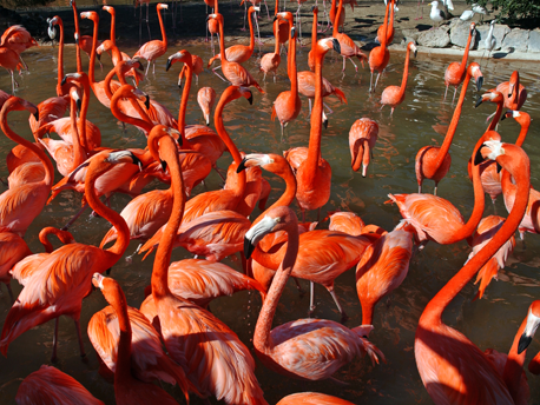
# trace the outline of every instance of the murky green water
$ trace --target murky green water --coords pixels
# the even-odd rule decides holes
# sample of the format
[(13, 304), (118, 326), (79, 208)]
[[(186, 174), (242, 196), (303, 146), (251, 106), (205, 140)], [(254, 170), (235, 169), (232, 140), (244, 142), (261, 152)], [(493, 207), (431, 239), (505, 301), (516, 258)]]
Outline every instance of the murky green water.
[[(366, 223), (374, 223), (390, 230), (400, 219), (397, 207), (383, 204), (388, 193), (415, 192), (414, 156), (422, 146), (441, 143), (453, 111), (449, 102), (442, 102), (444, 70), (449, 62), (424, 56), (412, 61), (406, 100), (395, 112), (393, 122), (388, 119), (388, 110), (380, 112), (378, 103), (383, 86), (400, 83), (404, 58), (393, 55), (387, 73), (375, 96), (367, 96), (369, 73), (365, 68), (357, 76), (349, 65), (345, 78), (341, 77), (341, 63), (331, 55), (326, 61), (325, 76), (346, 93), (349, 104), (343, 105), (331, 98), (326, 101), (335, 112), (323, 137), (323, 156), (330, 162), (333, 172), (331, 200), (322, 211), (349, 210), (358, 213)], [(371, 339), (386, 355), (388, 363), (373, 368), (366, 359), (358, 360), (340, 370), (335, 377), (350, 384), (344, 388), (332, 382), (304, 382), (289, 380), (258, 365), (257, 376), (270, 405), (290, 393), (312, 390), (335, 395), (359, 404), (430, 404), (431, 400), (422, 385), (415, 365), (413, 347), (416, 324), (424, 305), (461, 267), (469, 252), (466, 242), (443, 247), (432, 243), (412, 260), (408, 276), (401, 287), (377, 307)], [(445, 313), (445, 321), (461, 330), (482, 349), (493, 348), (506, 353), (531, 301), (540, 296), (538, 277), (540, 239), (535, 235), (527, 235), (527, 250), (519, 242), (510, 264), (487, 290), (487, 299), (471, 303), (475, 290), (469, 285)], [(307, 100), (303, 99), (303, 112), (289, 128), (282, 143), (278, 124), (270, 121), (271, 106), (278, 93), (290, 87), (282, 64), (277, 84), (267, 80), (264, 95), (254, 92), (254, 106), (242, 99), (230, 104), (225, 111), (225, 124), (240, 150), (247, 152), (281, 152), (293, 146), (308, 145)], [(466, 163), (476, 139), (484, 132), (486, 116), (495, 110), (493, 105), (485, 104), (473, 110), (473, 102), (479, 96), (470, 87), (451, 153), (453, 161), (450, 173), (440, 184), (440, 195), (452, 201), (467, 218), (473, 207), (472, 186), (466, 175)], [(8, 358), (0, 357), (0, 403), (12, 403), (21, 378), (50, 362), (53, 326), (51, 321), (24, 334), (9, 347)], [(61, 318), (58, 368), (72, 376), (107, 404), (114, 404), (114, 389), (97, 374), (98, 362), (87, 336), (83, 337), (89, 360), (83, 363), (79, 357), (76, 335), (72, 320)], [(18, 78), (21, 86), (16, 95), (36, 103), (55, 95), (57, 48), (46, 47), (24, 54), (31, 72)], [(211, 305), (213, 313), (228, 324), (249, 347), (260, 304), (260, 296), (246, 292), (214, 301)], [(351, 171), (347, 135), (353, 121), (364, 116), (377, 120), (380, 126), (379, 137), (367, 179)], [(508, 78), (513, 69), (520, 68), (522, 83), (528, 88), (529, 98), (524, 108), (535, 119), (540, 119), (536, 66), (490, 62), (483, 70), (485, 90)], [(132, 127), (124, 135), (116, 119), (92, 96), (89, 119), (100, 127), (104, 145), (118, 147), (145, 147), (145, 138)], [(121, 283), (130, 305), (138, 307), (143, 299), (143, 288), (150, 283), (152, 261), (136, 258), (130, 266), (122, 258), (111, 273)], [(33, 222), (26, 239), (33, 252), (43, 251), (37, 239), (38, 231), (47, 225), (62, 226), (80, 206), (80, 196), (66, 191)], [(140, 87), (177, 114), (180, 96), (176, 85), (178, 66), (168, 73), (164, 72), (165, 58), (158, 61), (157, 71)], [(274, 325), (307, 316), (309, 296), (300, 297), (291, 281), (283, 294)], [(351, 318), (346, 324), (352, 327), (361, 324), (361, 308), (356, 294), (354, 269), (337, 279), (336, 290)], [(80, 218), (71, 230), (78, 241), (97, 245), (110, 226), (102, 218)], [(538, 159), (540, 155), (537, 126), (533, 124), (524, 148), (532, 159), (532, 185), (540, 187)], [(340, 320), (329, 294), (317, 285), (317, 317)], [(81, 324), (85, 330), (91, 316), (106, 305), (101, 293), (95, 292), (84, 301)], [(27, 138), (31, 137), (26, 113), (12, 113), (8, 118), (14, 130)], [(195, 101), (198, 86), (194, 85), (188, 109), (187, 123), (202, 123), (202, 115)], [(511, 120), (505, 120), (499, 128), (503, 138), (512, 143), (517, 137), (519, 126)], [(219, 94), (227, 86), (218, 78), (206, 71), (199, 79), (199, 86), (213, 86)], [(14, 144), (3, 136), (0, 140), (0, 173), (6, 176), (5, 156)], [(529, 374), (532, 403), (540, 403), (540, 380)], [(0, 295), (0, 323), (4, 320), (11, 304), (3, 286)], [(273, 186), (272, 201), (283, 192), (284, 186), (280, 179), (263, 173)], [(74, 48), (66, 48), (67, 59), (66, 72), (75, 71)], [(117, 195), (112, 198), (114, 208), (119, 211), (129, 202), (127, 196)], [(209, 47), (189, 47), (189, 51), (209, 60)], [(0, 75), (0, 89), (11, 89), (10, 77), (2, 71)], [(299, 55), (299, 71), (307, 69), (307, 47)], [(219, 188), (220, 180), (213, 172), (206, 183), (210, 189)], [(262, 82), (254, 57), (245, 66)], [(173, 252), (173, 260), (188, 258), (185, 251), (178, 249)], [(540, 349), (538, 338), (530, 347), (528, 358)], [(495, 208), (498, 214), (507, 215), (500, 198)], [(225, 155), (218, 164), (224, 168), (230, 163), (230, 155)], [(494, 207), (488, 201), (485, 215), (493, 213)], [(239, 263), (227, 260), (227, 264), (239, 269)], [(170, 389), (182, 404), (180, 392)], [(104, 56), (106, 69), (111, 68), (110, 60)], [(106, 75), (98, 70), (97, 75), (101, 81)], [(134, 241), (127, 252), (132, 252), (137, 245)], [(132, 55), (136, 49), (122, 49)], [(432, 191), (432, 183), (428, 182), (426, 190)], [(200, 185), (193, 193), (205, 191)], [(202, 403), (193, 396), (192, 404)], [(21, 289), (13, 282), (16, 293)]]

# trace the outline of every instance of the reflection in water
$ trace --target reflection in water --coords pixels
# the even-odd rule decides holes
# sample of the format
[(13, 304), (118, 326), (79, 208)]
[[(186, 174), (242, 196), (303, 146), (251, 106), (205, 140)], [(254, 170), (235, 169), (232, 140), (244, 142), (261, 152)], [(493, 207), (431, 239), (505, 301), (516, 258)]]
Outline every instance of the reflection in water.
[[(441, 102), (444, 92), (443, 72), (450, 60), (435, 60), (421, 55), (411, 61), (406, 100), (395, 111), (393, 120), (389, 120), (387, 111), (380, 112), (380, 93), (385, 86), (400, 84), (404, 58), (393, 55), (377, 94), (369, 96), (367, 90), (369, 72), (364, 68), (357, 76), (349, 65), (346, 76), (341, 76), (341, 61), (328, 56), (324, 69), (325, 77), (346, 93), (348, 105), (331, 98), (326, 101), (333, 111), (328, 129), (323, 132), (322, 153), (332, 166), (332, 196), (321, 214), (338, 209), (357, 212), (367, 224), (374, 223), (390, 231), (401, 218), (396, 207), (384, 204), (388, 193), (415, 193), (414, 157), (422, 146), (441, 144), (453, 112), (451, 101)], [(339, 396), (355, 403), (392, 404), (432, 403), (421, 383), (414, 360), (414, 336), (418, 319), (425, 305), (466, 260), (469, 250), (465, 241), (452, 246), (438, 246), (432, 243), (413, 257), (408, 276), (400, 288), (378, 305), (370, 338), (384, 353), (389, 363), (374, 367), (365, 359), (354, 362), (340, 370), (334, 377), (350, 385), (343, 387), (330, 381), (314, 382), (295, 381), (276, 374), (259, 364), (256, 374), (270, 404), (291, 393), (311, 390)], [(537, 236), (528, 234), (526, 250), (518, 241), (513, 260), (501, 274), (499, 282), (490, 284), (485, 299), (470, 302), (476, 289), (469, 285), (445, 312), (444, 321), (463, 333), (482, 349), (490, 347), (506, 353), (531, 300), (539, 295), (537, 254), (540, 244)], [(279, 153), (292, 147), (307, 145), (309, 137), (308, 103), (304, 98), (302, 114), (287, 127), (282, 142), (279, 124), (270, 120), (272, 103), (280, 92), (290, 87), (282, 62), (275, 85), (271, 79), (262, 84), (266, 94), (254, 93), (254, 104), (231, 103), (225, 113), (224, 122), (232, 138), (242, 152)], [(448, 199), (468, 218), (474, 202), (472, 187), (467, 175), (466, 164), (473, 146), (486, 127), (485, 119), (495, 108), (489, 103), (473, 108), (478, 95), (471, 84), (451, 150), (452, 164), (449, 175), (440, 183), (439, 194)], [(0, 383), (12, 382), (0, 388), (0, 403), (12, 403), (19, 381), (49, 361), (54, 323), (50, 322), (24, 334), (10, 346), (8, 358), (0, 358)], [(114, 403), (114, 388), (99, 376), (97, 361), (86, 335), (84, 341), (89, 360), (83, 363), (79, 357), (76, 333), (70, 320), (61, 318), (58, 367), (75, 378), (96, 396), (108, 404)], [(43, 47), (24, 54), (31, 71), (21, 77), (17, 95), (36, 104), (55, 94), (57, 48)], [(243, 292), (231, 297), (220, 298), (210, 304), (212, 312), (230, 326), (249, 347), (261, 302), (258, 293)], [(352, 123), (360, 117), (368, 117), (380, 123), (379, 136), (366, 179), (351, 171), (348, 135)], [(121, 148), (146, 146), (145, 137), (131, 126), (125, 131), (111, 113), (92, 96), (88, 119), (101, 129), (103, 145)], [(35, 220), (25, 237), (32, 251), (42, 252), (37, 235), (44, 226), (62, 227), (80, 207), (81, 195), (65, 191)], [(131, 265), (122, 260), (113, 268), (112, 275), (124, 289), (129, 305), (139, 307), (150, 279), (152, 259), (141, 262), (137, 256)], [(536, 96), (539, 86), (531, 66), (492, 61), (484, 71), (484, 89), (494, 88), (499, 81), (507, 80), (514, 67), (522, 71), (521, 78), (530, 95), (524, 110), (540, 120), (540, 106)], [(178, 69), (165, 74), (165, 57), (157, 61), (156, 74), (141, 84), (141, 88), (177, 115), (181, 96), (176, 84)], [(301, 296), (291, 281), (285, 290), (277, 311), (274, 326), (307, 316), (309, 294)], [(361, 325), (361, 309), (356, 293), (354, 271), (348, 271), (336, 280), (336, 292), (350, 318), (347, 327)], [(72, 228), (75, 239), (97, 245), (110, 226), (104, 219), (84, 216)], [(198, 87), (213, 86), (219, 96), (226, 84), (208, 71), (200, 75), (199, 86), (194, 84), (187, 113), (187, 123), (205, 124), (196, 102)], [(533, 125), (524, 147), (532, 161), (532, 186), (540, 187), (538, 158), (540, 151), (537, 128)], [(339, 315), (329, 294), (317, 286), (315, 317), (339, 320)], [(81, 322), (84, 328), (91, 316), (107, 304), (100, 294), (92, 294), (84, 300)], [(15, 131), (30, 140), (27, 113), (11, 113), (10, 123)], [(508, 118), (498, 128), (504, 140), (514, 142), (520, 127)], [(5, 137), (0, 136), (0, 174), (6, 175), (5, 155), (15, 145)], [(284, 191), (284, 185), (280, 178), (263, 173), (272, 186), (271, 202)], [(11, 305), (3, 289), (0, 293), (0, 320), (2, 324)], [(67, 46), (65, 72), (75, 72), (74, 50)], [(254, 57), (244, 65), (261, 84), (263, 80)], [(113, 208), (119, 212), (130, 200), (125, 194), (112, 197)], [(208, 61), (211, 49), (193, 46), (186, 49)], [(221, 187), (221, 179), (213, 172), (205, 182), (208, 189)], [(302, 49), (298, 56), (298, 71), (307, 70), (307, 49)], [(531, 376), (531, 398), (540, 398), (540, 384)], [(9, 75), (0, 72), (0, 89), (11, 89)], [(190, 257), (185, 250), (175, 249), (172, 260)], [(226, 154), (217, 163), (223, 169), (230, 163), (230, 155)], [(507, 214), (500, 197), (495, 208), (500, 215)], [(226, 259), (225, 263), (236, 269), (242, 267), (238, 260)], [(183, 397), (178, 388), (166, 387), (176, 398)], [(96, 69), (97, 80), (103, 80), (106, 74)], [(486, 204), (486, 215), (493, 213), (492, 204)], [(104, 66), (110, 69), (111, 61), (104, 55)], [(127, 250), (132, 252), (138, 244), (135, 240)], [(201, 184), (192, 195), (205, 191)], [(532, 343), (530, 351), (538, 350), (538, 343)], [(202, 404), (198, 398), (193, 397), (192, 404)], [(137, 49), (122, 49), (132, 55)], [(431, 191), (433, 182), (428, 182), (426, 189)], [(16, 294), (21, 288), (12, 282)], [(256, 208), (253, 219), (261, 212)], [(306, 291), (309, 284), (301, 282)]]

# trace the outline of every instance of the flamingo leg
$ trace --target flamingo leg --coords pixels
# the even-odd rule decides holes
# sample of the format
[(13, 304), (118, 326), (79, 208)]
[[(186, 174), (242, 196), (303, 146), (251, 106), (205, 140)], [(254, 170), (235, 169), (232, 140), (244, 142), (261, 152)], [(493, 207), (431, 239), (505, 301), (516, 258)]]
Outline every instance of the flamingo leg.
[(434, 192), (434, 196), (437, 196), (438, 183), (435, 183)]
[(155, 59), (152, 64), (153, 66), (153, 73), (155, 76)]
[(340, 303), (338, 298), (332, 286), (332, 290), (328, 289), (329, 292), (332, 297), (333, 298), (336, 305), (341, 314), (341, 322), (344, 323), (350, 317), (348, 317)]
[(379, 79), (381, 75), (381, 73), (378, 73), (375, 81), (375, 85), (373, 89), (374, 93), (375, 92)]
[(299, 293), (303, 295), (305, 293), (302, 288), (297, 278), (296, 277), (292, 277), (295, 282), (297, 290), (299, 291)]
[(130, 255), (125, 258), (127, 259), (125, 259), (128, 264), (131, 264), (132, 262), (132, 258), (136, 255), (137, 255), (139, 251), (143, 245), (144, 244), (140, 243), (134, 252)]
[(348, 60), (352, 63), (355, 68), (356, 73), (358, 73), (358, 67), (354, 62), (352, 59), (353, 58), (348, 58)]
[(77, 332), (78, 339), (79, 345), (81, 359), (86, 357), (86, 355), (84, 347), (82, 340), (82, 335), (80, 326), (80, 322), (77, 318), (77, 320), (74, 320)]
[(369, 92), (370, 93), (372, 92), (373, 76), (373, 71), (371, 71), (370, 79), (370, 83)]
[(218, 67), (214, 69), (212, 69), (212, 72), (217, 76), (223, 80), (224, 82), (228, 82), (228, 80), (227, 80), (216, 72), (216, 70), (220, 68), (222, 66)]
[(452, 105), (454, 105), (456, 95), (457, 91), (457, 87), (456, 85), (454, 92), (453, 100), (452, 101)]
[(241, 31), (246, 31), (246, 24), (247, 8), (247, 2), (244, 2), (244, 16), (243, 20), (244, 24), (243, 23), (243, 28), (241, 28)]
[(443, 101), (445, 101), (447, 97), (448, 88), (448, 84), (446, 87), (446, 90), (444, 96)]
[(148, 63), (145, 74), (145, 77), (148, 77), (148, 74), (150, 69), (151, 61), (148, 61)]
[(53, 350), (51, 358), (51, 362), (55, 363), (57, 360), (57, 352), (58, 334), (59, 322), (59, 318), (58, 316), (55, 320), (55, 324), (53, 336)]
[(313, 281), (310, 281), (310, 305), (308, 315), (308, 317), (311, 317), (312, 314), (316, 308), (314, 301), (315, 293), (315, 285)]
[(150, 41), (151, 39), (151, 35), (149, 21), (149, 3), (147, 3), (146, 14), (146, 22), (149, 38)]
[(64, 226), (61, 230), (65, 231), (66, 230), (82, 215), (87, 208), (89, 204), (85, 204), (80, 210), (80, 211), (76, 213), (74, 217)]
[(269, 10), (268, 5), (266, 0), (264, 0), (264, 3), (266, 8), (268, 20), (271, 20), (271, 18), (269, 14)]

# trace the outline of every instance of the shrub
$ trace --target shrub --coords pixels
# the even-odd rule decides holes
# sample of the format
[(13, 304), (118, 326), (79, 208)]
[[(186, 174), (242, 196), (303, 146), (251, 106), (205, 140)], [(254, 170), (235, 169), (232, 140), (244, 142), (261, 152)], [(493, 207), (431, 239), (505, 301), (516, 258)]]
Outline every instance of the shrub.
[[(506, 18), (511, 22), (515, 22), (521, 20), (540, 20), (540, 2), (528, 0), (492, 0), (491, 3), (494, 11), (498, 11), (496, 18), (500, 21)], [(487, 7), (488, 0), (467, 0), (467, 4), (476, 3), (482, 6)]]

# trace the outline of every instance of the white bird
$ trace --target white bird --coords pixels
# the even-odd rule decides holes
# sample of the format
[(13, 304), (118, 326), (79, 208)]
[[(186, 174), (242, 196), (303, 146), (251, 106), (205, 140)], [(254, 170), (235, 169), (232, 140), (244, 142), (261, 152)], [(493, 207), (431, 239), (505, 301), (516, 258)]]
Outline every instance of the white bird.
[(494, 49), (496, 44), (496, 40), (493, 34), (494, 32), (495, 20), (491, 20), (490, 27), (486, 38), (484, 41), (484, 45), (485, 47), (488, 51), (488, 60), (490, 55), (490, 54), (493, 50)]
[(444, 20), (445, 19), (445, 15), (443, 11), (438, 8), (438, 1), (432, 1), (431, 4), (432, 8), (430, 12), (430, 19), (435, 22), (440, 22)]
[(485, 7), (481, 6), (476, 3), (473, 3), (472, 8), (472, 9), (476, 14), (480, 14), (481, 16), (481, 22), (483, 22), (483, 16), (488, 14), (487, 10)]
[(447, 9), (453, 11), (454, 9), (453, 3), (452, 0), (441, 0), (443, 5), (447, 7)]
[(467, 21), (471, 20), (474, 16), (475, 12), (471, 10), (465, 10), (460, 17), (461, 20), (463, 21)]
[[(394, 4), (394, 12), (398, 12), (399, 10), (399, 8), (397, 6), (397, 0)], [(384, 0), (385, 7), (387, 5), (387, 1), (389, 0)]]

